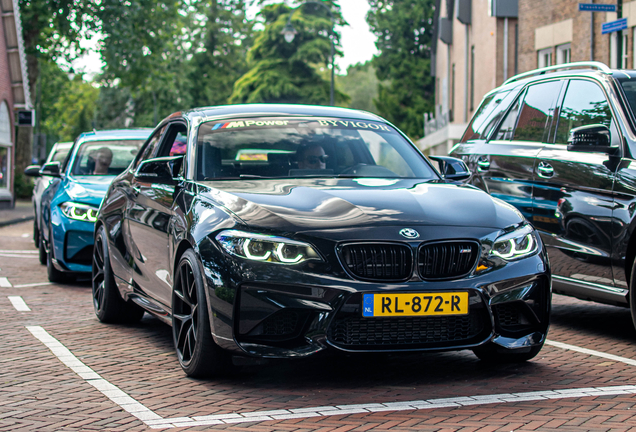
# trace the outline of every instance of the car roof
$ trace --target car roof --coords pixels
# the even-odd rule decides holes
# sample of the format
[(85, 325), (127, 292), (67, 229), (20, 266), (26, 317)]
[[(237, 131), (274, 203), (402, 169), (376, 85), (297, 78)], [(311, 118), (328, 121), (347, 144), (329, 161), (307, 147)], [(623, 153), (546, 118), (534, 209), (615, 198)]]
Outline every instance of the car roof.
[(53, 145), (53, 149), (57, 150), (64, 149), (69, 149), (72, 147), (73, 143), (74, 142), (58, 142)]
[(292, 104), (238, 104), (236, 105), (228, 105), (196, 108), (180, 113), (176, 113), (168, 117), (168, 119), (181, 115), (185, 117), (196, 118), (206, 121), (217, 119), (244, 117), (275, 116), (329, 117), (347, 118), (360, 120), (388, 122), (384, 119), (374, 114), (364, 111), (354, 109), (337, 107), (312, 105)]
[(145, 140), (153, 130), (150, 128), (136, 128), (134, 129), (125, 129), (103, 130), (82, 133), (79, 135), (78, 140), (83, 142), (88, 141), (118, 140)]

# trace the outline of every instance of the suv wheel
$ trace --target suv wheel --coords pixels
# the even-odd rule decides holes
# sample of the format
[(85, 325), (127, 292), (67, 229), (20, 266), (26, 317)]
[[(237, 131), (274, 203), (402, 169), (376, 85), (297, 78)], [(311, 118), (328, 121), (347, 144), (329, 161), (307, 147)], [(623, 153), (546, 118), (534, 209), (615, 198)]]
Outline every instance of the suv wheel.
[(54, 250), (52, 230), (49, 226), (49, 231), (48, 252), (46, 255), (47, 275), (50, 282), (59, 283), (66, 283), (70, 282), (73, 278), (69, 275), (63, 272), (58, 270), (53, 264)]

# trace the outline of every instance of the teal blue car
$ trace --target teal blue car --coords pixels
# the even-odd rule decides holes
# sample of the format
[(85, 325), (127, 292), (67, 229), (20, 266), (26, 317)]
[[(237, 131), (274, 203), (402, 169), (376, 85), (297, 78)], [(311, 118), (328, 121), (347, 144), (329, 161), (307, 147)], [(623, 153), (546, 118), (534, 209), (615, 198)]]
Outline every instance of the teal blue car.
[(64, 162), (55, 161), (45, 164), (40, 170), (38, 174), (42, 176), (51, 176), (53, 179), (42, 193), (38, 224), (41, 228), (41, 244), (45, 252), (48, 277), (51, 282), (66, 282), (79, 275), (89, 275), (91, 271), (94, 228), (100, 206), (111, 182), (117, 175), (126, 170), (150, 134), (151, 129), (124, 129), (120, 130), (97, 131), (80, 134)]

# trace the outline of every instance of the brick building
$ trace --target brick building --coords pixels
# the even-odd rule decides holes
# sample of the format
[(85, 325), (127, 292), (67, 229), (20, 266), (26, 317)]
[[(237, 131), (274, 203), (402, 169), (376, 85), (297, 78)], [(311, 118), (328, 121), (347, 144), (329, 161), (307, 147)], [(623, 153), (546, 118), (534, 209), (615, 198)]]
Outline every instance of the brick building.
[[(432, 71), (436, 80), (435, 113), (425, 114), (425, 135), (418, 143), (419, 147), (430, 154), (445, 154), (460, 138), (469, 120), (485, 94), (515, 74), (542, 67), (565, 63), (591, 60), (603, 62), (611, 67), (636, 68), (634, 61), (636, 50), (636, 1), (602, 0), (437, 0)], [(618, 13), (579, 11), (579, 3), (621, 4), (621, 17), (627, 18), (627, 30), (602, 35), (603, 24), (617, 19)]]
[(23, 46), (21, 25), (17, 0), (0, 0), (0, 139), (0, 208), (12, 207), (14, 203), (14, 167), (16, 135), (16, 111), (22, 109), (31, 109), (26, 66), (26, 59)]

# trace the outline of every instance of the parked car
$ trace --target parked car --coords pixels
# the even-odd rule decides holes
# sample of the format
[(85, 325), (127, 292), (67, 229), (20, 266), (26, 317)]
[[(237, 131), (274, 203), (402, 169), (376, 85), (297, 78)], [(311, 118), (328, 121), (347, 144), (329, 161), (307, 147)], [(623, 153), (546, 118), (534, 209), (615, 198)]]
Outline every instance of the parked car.
[[(39, 221), (40, 207), (41, 197), (43, 192), (48, 186), (53, 179), (53, 177), (46, 175), (40, 175), (41, 165), (30, 165), (25, 170), (25, 175), (33, 177), (36, 177), (34, 184), (33, 191), (32, 200), (34, 211), (33, 234), (33, 238), (35, 245), (39, 250), (39, 259), (41, 264), (46, 264), (46, 251), (41, 241)], [(54, 144), (45, 161), (44, 164), (55, 161), (62, 163), (67, 156), (73, 144), (72, 142), (59, 142)]]
[(482, 359), (493, 361), (522, 361), (536, 356), (545, 341), (550, 311), (550, 275), (542, 242), (521, 214), (513, 207), (477, 189), (452, 181), (470, 175), (460, 159), (442, 158), (455, 173), (444, 179), (404, 134), (378, 116), (354, 110), (300, 105), (236, 105), (177, 112), (160, 123), (131, 165), (112, 182), (102, 204), (96, 224), (92, 287), (95, 313), (102, 322), (136, 321), (147, 311), (171, 326), (178, 359), (187, 376), (221, 374), (231, 366), (230, 355), (297, 359), (328, 348), (348, 352), (391, 352), (471, 349)]
[(47, 271), (49, 280), (53, 282), (64, 282), (79, 274), (90, 274), (92, 270), (91, 264), (93, 243), (93, 232), (99, 206), (112, 179), (127, 168), (150, 133), (151, 129), (124, 129), (122, 130), (98, 131), (83, 133), (77, 138), (64, 162), (52, 161), (43, 165), (39, 174), (53, 178), (41, 195), (40, 211), (37, 216), (43, 252), (46, 258)]
[(552, 271), (554, 292), (603, 303), (629, 307), (636, 326), (636, 303), (634, 274), (636, 251), (634, 210), (636, 206), (636, 71), (610, 69), (601, 62), (581, 62), (534, 70), (511, 78), (500, 87), (487, 94), (469, 124), (463, 138), (449, 153), (466, 161), (472, 172), (470, 183), (517, 207), (539, 232), (547, 249)]

